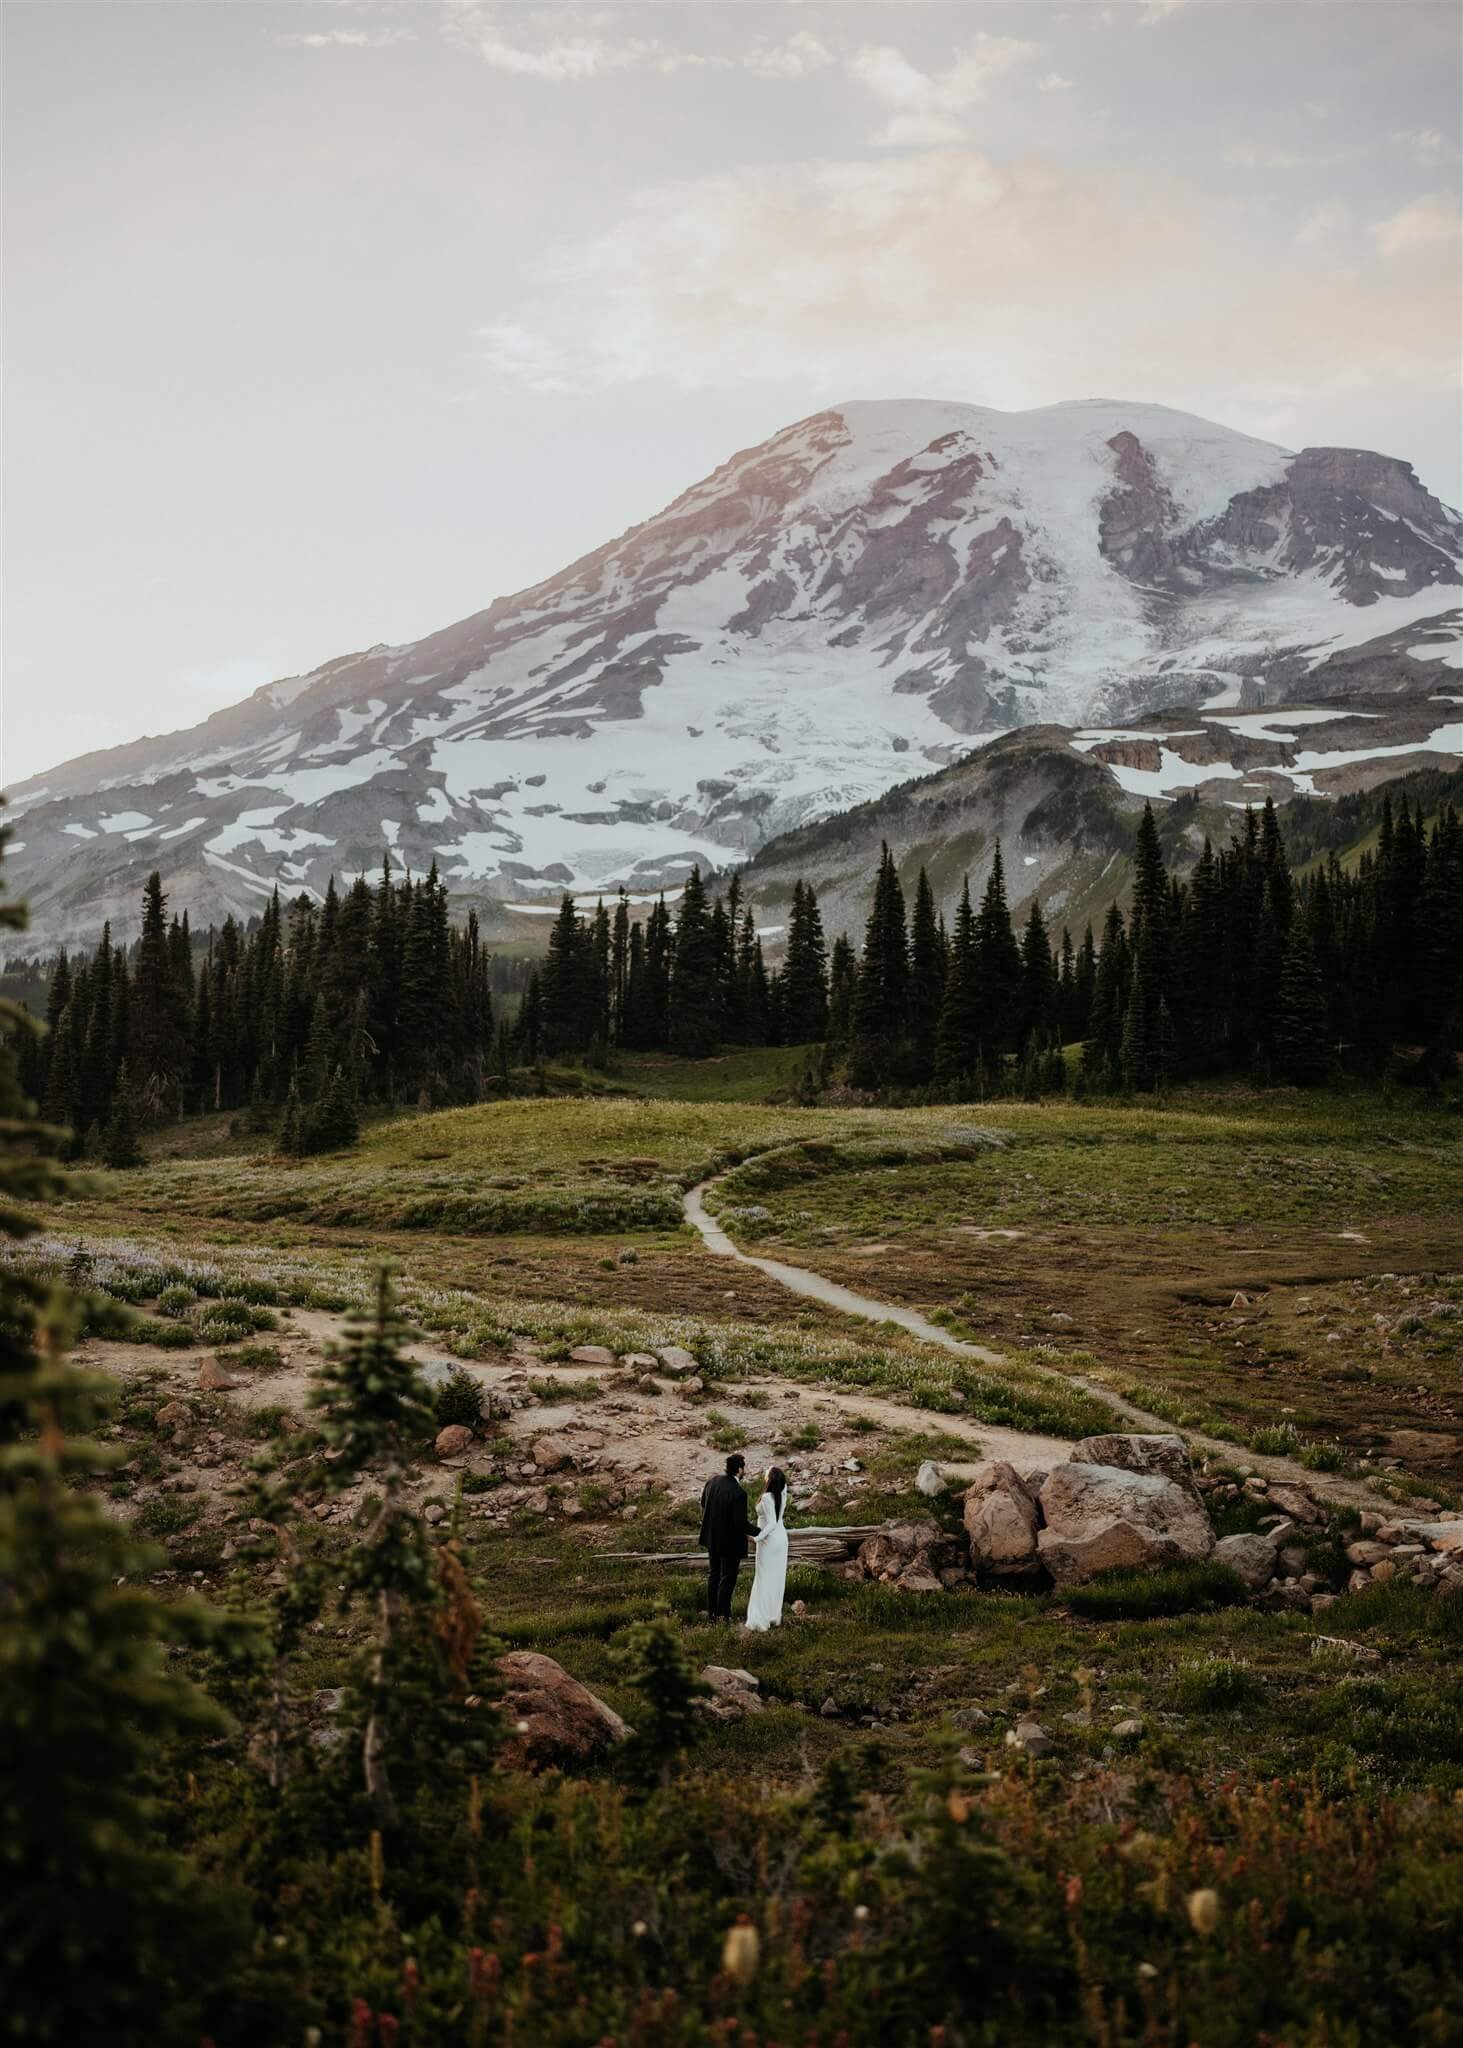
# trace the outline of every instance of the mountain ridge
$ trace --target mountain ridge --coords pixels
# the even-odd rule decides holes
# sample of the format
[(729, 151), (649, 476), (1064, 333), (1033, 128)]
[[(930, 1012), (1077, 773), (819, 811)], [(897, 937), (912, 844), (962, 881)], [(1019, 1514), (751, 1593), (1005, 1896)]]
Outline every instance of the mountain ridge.
[(274, 887), (320, 893), (327, 875), (436, 861), (458, 900), (536, 907), (564, 888), (675, 887), (692, 863), (728, 867), (800, 823), (873, 799), (915, 767), (938, 769), (993, 733), (1043, 722), (1116, 721), (1179, 703), (1232, 707), (1363, 693), (1424, 694), (1455, 663), (1463, 616), (1463, 522), (1424, 490), (1405, 461), (1359, 449), (1284, 450), (1167, 407), (1088, 399), (1014, 415), (942, 401), (859, 400), (812, 415), (737, 453), (654, 515), (559, 572), (412, 643), (374, 646), (268, 684), (192, 728), (89, 753), (16, 787), (18, 883), (30, 896), (38, 929), (53, 939), (92, 937), (105, 916), (125, 920), (147, 866), (171, 865), (179, 893), (202, 919), (257, 907)]

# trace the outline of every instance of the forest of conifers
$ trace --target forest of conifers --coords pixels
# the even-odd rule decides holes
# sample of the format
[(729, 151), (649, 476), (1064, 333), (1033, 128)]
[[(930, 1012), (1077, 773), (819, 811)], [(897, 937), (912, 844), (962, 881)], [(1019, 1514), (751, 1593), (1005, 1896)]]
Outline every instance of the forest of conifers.
[(1378, 1075), (1400, 1051), (1419, 1077), (1441, 1076), (1463, 1042), (1463, 825), (1447, 803), (1430, 826), (1405, 797), (1383, 801), (1377, 844), (1345, 868), (1334, 854), (1300, 877), (1292, 872), (1275, 808), (1246, 812), (1229, 846), (1209, 845), (1184, 880), (1169, 874), (1150, 807), (1136, 829), (1129, 909), (1111, 908), (1100, 933), (1054, 930), (1035, 901), (1019, 932), (1012, 923), (999, 849), (977, 903), (966, 888), (948, 930), (922, 869), (909, 902), (886, 846), (860, 951), (842, 934), (828, 946), (814, 888), (797, 883), (773, 968), (738, 877), (714, 898), (694, 869), (673, 912), (661, 899), (641, 921), (624, 895), (585, 918), (567, 895), (512, 1018), (495, 1016), (490, 961), (474, 916), (455, 929), (441, 876), (360, 878), (345, 892), (271, 903), (245, 930), (231, 917), (198, 950), (185, 913), (170, 918), (160, 876), (147, 881), (140, 939), (126, 951), (105, 936), (90, 957), (56, 959), (49, 972), (46, 1036), (25, 1046), (23, 1080), (50, 1120), (76, 1132), (76, 1148), (125, 1165), (135, 1154), (137, 1124), (247, 1105), (265, 1129), (280, 1115), (287, 1150), (350, 1141), (358, 1103), (473, 1102), (505, 1085), (513, 1068), (578, 1057), (602, 1066), (618, 1048), (704, 1057), (722, 1046), (805, 1045), (825, 1048), (806, 1082), (950, 1101), (1013, 1091), (1149, 1092), (1188, 1079), (1232, 1074), (1308, 1086)]

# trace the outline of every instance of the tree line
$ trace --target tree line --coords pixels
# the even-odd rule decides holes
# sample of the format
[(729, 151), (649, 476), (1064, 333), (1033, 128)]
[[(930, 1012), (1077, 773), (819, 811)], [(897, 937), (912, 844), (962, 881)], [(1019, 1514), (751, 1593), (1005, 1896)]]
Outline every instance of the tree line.
[(1054, 928), (1035, 899), (1019, 929), (1012, 920), (999, 846), (977, 901), (966, 882), (948, 927), (922, 867), (909, 901), (891, 851), (882, 849), (860, 950), (841, 934), (829, 947), (814, 887), (794, 882), (779, 965), (770, 966), (739, 876), (716, 896), (693, 868), (673, 913), (662, 896), (641, 919), (624, 893), (585, 916), (567, 894), (511, 1019), (494, 1015), (493, 968), (474, 915), (453, 928), (441, 876), (360, 878), (344, 893), (271, 902), (246, 931), (232, 917), (196, 951), (186, 915), (170, 917), (159, 874), (146, 882), (140, 940), (128, 953), (105, 934), (91, 957), (57, 959), (49, 980), (46, 1035), (21, 1047), (22, 1078), (50, 1121), (73, 1130), (73, 1148), (124, 1166), (136, 1156), (137, 1126), (196, 1111), (244, 1109), (295, 1152), (351, 1142), (360, 1103), (471, 1103), (506, 1083), (513, 1067), (571, 1057), (602, 1064), (618, 1049), (703, 1057), (723, 1046), (802, 1045), (824, 1048), (805, 1082), (960, 1101), (1011, 1091), (1149, 1092), (1188, 1079), (1229, 1074), (1318, 1086), (1343, 1073), (1376, 1076), (1399, 1045), (1414, 1048), (1421, 1073), (1443, 1073), (1463, 1041), (1463, 826), (1447, 802), (1431, 826), (1405, 796), (1383, 799), (1375, 844), (1344, 868), (1334, 852), (1300, 877), (1292, 870), (1275, 806), (1246, 811), (1227, 847), (1205, 844), (1186, 878), (1169, 872), (1150, 805), (1137, 826), (1129, 907), (1111, 906), (1099, 934)]

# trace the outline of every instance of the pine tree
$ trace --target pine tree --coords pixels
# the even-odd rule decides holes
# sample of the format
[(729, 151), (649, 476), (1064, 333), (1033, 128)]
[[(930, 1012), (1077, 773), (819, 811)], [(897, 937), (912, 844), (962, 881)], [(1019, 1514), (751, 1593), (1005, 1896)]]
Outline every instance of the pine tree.
[(158, 870), (151, 873), (144, 888), (142, 928), (132, 986), (128, 1061), (144, 1114), (153, 1122), (182, 1113), (183, 1082), (188, 1069), (188, 994), (180, 984), (177, 961), (167, 933), (166, 902)]
[(859, 1087), (877, 1087), (894, 1078), (899, 1070), (908, 1027), (909, 961), (904, 897), (890, 848), (883, 844), (854, 996), (851, 1076)]
[(851, 1036), (857, 976), (857, 960), (847, 934), (840, 934), (834, 943), (830, 961), (830, 981), (828, 1038), (831, 1044), (846, 1046)]
[(976, 1091), (982, 1067), (982, 1004), (975, 944), (975, 919), (967, 876), (964, 883), (951, 937), (941, 1016), (937, 1030), (935, 1080), (940, 1093), (954, 1099), (966, 1099)]
[(698, 1704), (711, 1690), (697, 1675), (668, 1609), (661, 1607), (653, 1616), (627, 1627), (614, 1658), (626, 1682), (639, 1694), (643, 1706), (636, 1714), (637, 1733), (628, 1759), (641, 1784), (669, 1786), (675, 1765), (694, 1741), (704, 1722)]
[[(124, 2048), (192, 2048), (204, 2027), (204, 1999), (229, 1977), (236, 1929), (226, 1908), (181, 1858), (160, 1844), (144, 1789), (171, 1740), (222, 1733), (225, 1719), (169, 1658), (187, 1645), (224, 1639), (220, 1624), (197, 1602), (161, 1602), (147, 1587), (159, 1560), (85, 1485), (113, 1461), (86, 1433), (95, 1428), (105, 1388), (64, 1360), (80, 1305), (64, 1291), (0, 1261), (0, 1756), (0, 1853), (9, 1873), (0, 1890), (7, 2029), (18, 2040), (63, 2043), (104, 2040)], [(0, 1233), (16, 1242), (37, 1228), (25, 1205), (65, 1191), (51, 1158), (58, 1135), (39, 1125), (17, 1086), (15, 1045), (31, 1022), (16, 1005), (0, 1000)], [(19, 907), (0, 903), (0, 928), (23, 928)]]
[(1298, 1086), (1318, 1086), (1328, 1080), (1333, 1064), (1327, 1038), (1327, 1015), (1325, 991), (1310, 939), (1304, 928), (1292, 932), (1279, 979), (1274, 1011), (1273, 1058), (1276, 1075)]
[(670, 1048), (686, 1057), (703, 1058), (715, 1051), (718, 1041), (718, 956), (704, 884), (698, 867), (693, 867), (684, 888), (676, 923), (670, 1002)]
[(826, 950), (820, 913), (814, 889), (798, 879), (793, 887), (782, 976), (782, 1027), (788, 1044), (804, 1044), (825, 1039), (828, 1027), (828, 1000)]
[(917, 881), (910, 931), (909, 1020), (911, 1079), (925, 1086), (935, 1078), (936, 1046), (944, 998), (946, 969), (946, 948), (939, 925), (933, 893), (926, 870), (922, 865)]
[(426, 1527), (410, 1509), (405, 1493), (413, 1449), (435, 1432), (435, 1416), (414, 1368), (402, 1351), (415, 1335), (401, 1318), (389, 1270), (382, 1266), (377, 1273), (371, 1306), (365, 1317), (347, 1323), (342, 1344), (331, 1348), (310, 1401), (322, 1417), (322, 1434), (332, 1455), (324, 1466), (326, 1488), (334, 1494), (362, 1480), (369, 1482), (377, 1504), (369, 1524), (339, 1566), (348, 1590), (366, 1598), (375, 1611), (375, 1638), (360, 1684), (362, 1698), (361, 1765), (365, 1793), (378, 1827), (394, 1827), (400, 1817), (391, 1782), (391, 1757), (402, 1701), (393, 1697), (393, 1684), (410, 1629), (441, 1597)]
[(1034, 897), (1021, 943), (1022, 981), (1021, 1035), (1023, 1043), (1034, 1043), (1043, 1050), (1061, 1031), (1060, 990), (1048, 933), (1038, 900)]
[(1007, 905), (1002, 854), (998, 841), (974, 929), (975, 964), (982, 1009), (981, 1036), (984, 1058), (989, 1065), (1020, 1044), (1022, 985), (1022, 961)]
[(117, 1079), (112, 1112), (104, 1135), (102, 1155), (104, 1164), (114, 1170), (126, 1170), (142, 1165), (143, 1156), (137, 1137), (134, 1101), (127, 1066), (124, 1062)]

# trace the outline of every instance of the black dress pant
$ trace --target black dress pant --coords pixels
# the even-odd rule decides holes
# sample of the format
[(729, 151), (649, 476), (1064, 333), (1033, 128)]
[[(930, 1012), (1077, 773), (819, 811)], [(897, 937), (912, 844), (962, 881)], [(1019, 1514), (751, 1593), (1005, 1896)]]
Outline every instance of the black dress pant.
[(709, 1613), (712, 1618), (731, 1618), (731, 1606), (734, 1587), (743, 1560), (740, 1554), (712, 1551), (709, 1556), (708, 1593)]

